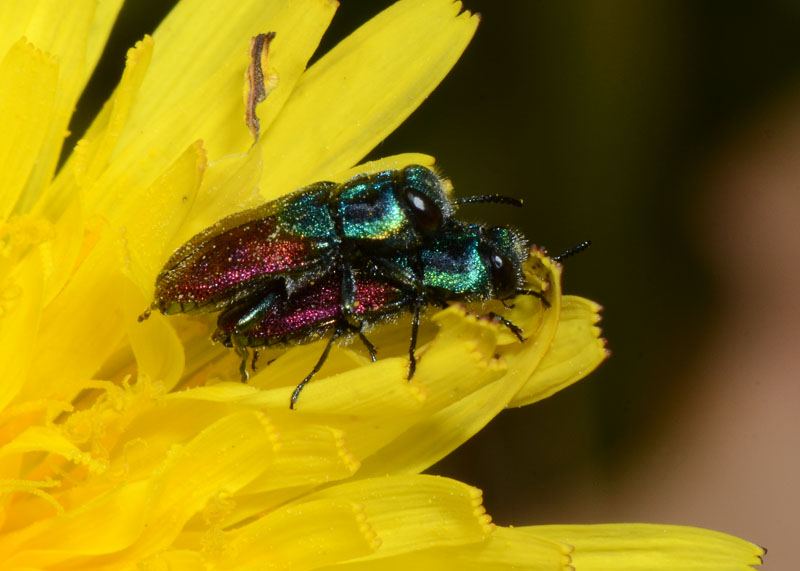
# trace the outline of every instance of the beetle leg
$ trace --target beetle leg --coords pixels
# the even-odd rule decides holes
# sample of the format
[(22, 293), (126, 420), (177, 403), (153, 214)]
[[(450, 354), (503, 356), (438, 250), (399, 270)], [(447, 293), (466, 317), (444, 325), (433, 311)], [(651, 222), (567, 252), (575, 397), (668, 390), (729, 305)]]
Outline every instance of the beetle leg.
[(370, 357), (373, 363), (376, 362), (376, 350), (374, 346), (367, 338), (364, 334), (362, 330), (364, 324), (359, 324), (358, 328), (354, 328), (359, 337), (361, 341), (367, 349), (370, 355)]
[[(235, 333), (239, 334), (243, 334), (254, 327), (265, 315), (269, 313), (279, 300), (279, 291), (271, 291), (254, 305), (247, 310), (247, 312), (237, 318), (234, 329)], [(221, 314), (220, 318), (225, 314)]]
[(230, 338), (232, 347), (236, 353), (241, 359), (241, 361), (239, 369), (241, 377), (241, 382), (245, 383), (248, 381), (249, 377), (247, 370), (247, 363), (249, 356), (249, 352), (246, 346), (242, 345), (238, 336), (234, 334)]
[(491, 311), (488, 315), (490, 318), (503, 324), (518, 338), (520, 342), (524, 342), (525, 340), (522, 329), (507, 319)]
[(519, 289), (514, 292), (514, 295), (530, 295), (538, 298), (545, 306), (549, 308), (550, 304), (544, 296), (543, 292), (532, 291), (534, 290)]
[(342, 313), (346, 319), (353, 314), (355, 297), (355, 281), (350, 267), (348, 263), (344, 261), (339, 264), (339, 269), (341, 277), (341, 296), (340, 301)]
[(421, 290), (423, 286), (422, 281), (413, 271), (389, 260), (383, 259), (378, 260), (379, 265), (376, 265), (376, 269), (381, 276), (398, 284), (411, 287), (415, 290)]
[(334, 332), (327, 344), (322, 354), (312, 370), (296, 387), (290, 399), (290, 409), (294, 410), (300, 393), (304, 387), (321, 369), (328, 356), (333, 343), (343, 334), (348, 330), (345, 328), (339, 327)]
[(414, 306), (412, 321), (412, 326), (410, 343), (409, 348), (409, 370), (407, 379), (410, 381), (415, 373), (416, 367), (416, 360), (415, 353), (417, 342), (420, 319), (421, 305), (417, 302)]

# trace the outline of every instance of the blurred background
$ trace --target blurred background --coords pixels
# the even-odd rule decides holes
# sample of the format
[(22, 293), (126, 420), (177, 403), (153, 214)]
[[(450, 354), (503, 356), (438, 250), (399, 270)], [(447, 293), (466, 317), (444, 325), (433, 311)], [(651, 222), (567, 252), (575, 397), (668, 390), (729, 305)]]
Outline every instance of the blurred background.
[[(564, 290), (596, 300), (605, 306), (603, 328), (614, 356), (585, 380), (537, 405), (505, 412), (467, 444), (429, 471), (466, 481), (485, 490), (485, 506), (499, 524), (578, 523), (633, 521), (697, 525), (736, 534), (771, 549), (765, 569), (791, 569), (800, 500), (800, 233), (800, 3), (776, 0), (755, 3), (640, 0), (558, 2), (467, 0), (467, 8), (483, 15), (477, 36), (451, 74), (415, 114), (368, 158), (415, 150), (435, 156), (461, 196), (497, 192), (526, 198), (525, 209), (476, 207), (485, 222), (512, 222), (532, 240), (555, 254), (588, 238), (595, 244), (589, 251), (565, 262)], [(169, 8), (169, 2), (136, 0), (125, 7), (79, 112), (72, 129), (77, 139), (121, 75), (125, 50), (154, 28)], [(344, 1), (320, 49), (321, 54), (389, 3)]]

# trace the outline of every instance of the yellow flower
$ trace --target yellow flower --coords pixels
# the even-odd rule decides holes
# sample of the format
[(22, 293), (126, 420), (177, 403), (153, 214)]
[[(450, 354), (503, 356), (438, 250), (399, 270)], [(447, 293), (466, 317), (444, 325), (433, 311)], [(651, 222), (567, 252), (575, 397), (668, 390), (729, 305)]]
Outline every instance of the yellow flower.
[[(547, 290), (549, 309), (532, 298), (520, 299), (508, 316), (531, 337), (522, 345), (507, 331), (456, 306), (431, 316), (422, 334), (419, 369), (412, 383), (405, 382), (405, 327), (389, 328), (381, 339), (382, 359), (372, 366), (358, 351), (339, 347), (303, 394), (301, 411), (288, 411), (287, 398), (320, 350), (316, 344), (288, 350), (247, 384), (236, 383), (236, 356), (210, 343), (208, 319), (154, 316), (142, 324), (136, 318), (152, 297), (154, 276), (176, 245), (222, 216), (320, 179), (344, 180), (352, 173), (433, 161), (424, 155), (405, 155), (353, 166), (417, 107), (454, 64), (475, 31), (477, 18), (447, 0), (402, 0), (366, 24), (306, 71), (305, 67), (337, 6), (329, 0), (182, 1), (156, 32), (130, 50), (121, 84), (57, 175), (56, 166), (71, 113), (101, 51), (122, 0), (22, 1), (0, 3), (0, 372), (0, 559), (3, 569), (234, 569), (349, 567), (354, 569), (458, 566), (464, 568), (599, 569), (741, 569), (757, 562), (761, 549), (726, 535), (689, 528), (644, 525), (495, 528), (481, 507), (480, 492), (460, 482), (418, 474), (475, 433), (503, 408), (536, 402), (584, 376), (606, 356), (596, 325), (598, 305), (560, 292), (559, 268), (536, 252), (525, 269), (531, 282)], [(244, 122), (243, 83), (250, 37), (275, 30), (265, 73), (271, 93), (259, 107), (262, 137), (254, 146)]]

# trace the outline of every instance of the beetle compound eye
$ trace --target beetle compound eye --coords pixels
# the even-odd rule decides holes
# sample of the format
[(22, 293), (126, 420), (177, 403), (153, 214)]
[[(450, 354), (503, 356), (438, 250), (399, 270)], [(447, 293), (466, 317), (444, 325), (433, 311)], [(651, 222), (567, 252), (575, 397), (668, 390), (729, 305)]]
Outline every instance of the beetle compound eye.
[(422, 231), (429, 232), (434, 231), (440, 228), (442, 223), (443, 217), (442, 213), (438, 205), (426, 195), (412, 188), (406, 188), (404, 192), (406, 201), (418, 226)]
[(511, 260), (496, 248), (492, 248), (487, 255), (493, 288), (496, 296), (500, 297), (512, 294), (516, 288), (516, 273)]

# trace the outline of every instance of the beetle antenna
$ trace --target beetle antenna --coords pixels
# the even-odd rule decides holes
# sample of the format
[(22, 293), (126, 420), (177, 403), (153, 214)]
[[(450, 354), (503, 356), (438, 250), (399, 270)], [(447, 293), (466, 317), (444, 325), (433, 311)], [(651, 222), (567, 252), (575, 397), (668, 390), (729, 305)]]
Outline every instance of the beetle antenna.
[(509, 205), (519, 207), (523, 206), (523, 200), (517, 198), (500, 195), (481, 195), (469, 197), (453, 199), (453, 203), (457, 205), (476, 203), (495, 203)]
[(591, 245), (591, 241), (587, 240), (565, 251), (558, 255), (551, 258), (554, 262), (560, 262), (565, 259), (580, 253), (587, 249)]

